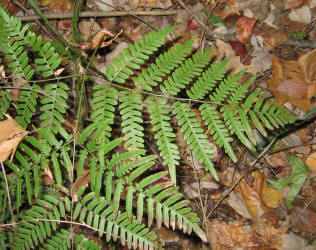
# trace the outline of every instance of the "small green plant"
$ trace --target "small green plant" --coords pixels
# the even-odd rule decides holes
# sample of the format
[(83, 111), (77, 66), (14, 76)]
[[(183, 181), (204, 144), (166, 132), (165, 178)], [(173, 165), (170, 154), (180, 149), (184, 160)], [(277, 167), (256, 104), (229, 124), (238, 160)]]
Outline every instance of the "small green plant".
[(304, 30), (299, 31), (292, 30), (289, 34), (292, 39), (301, 40), (305, 38), (306, 36), (306, 31)]
[(287, 161), (291, 164), (291, 175), (288, 177), (281, 178), (277, 180), (268, 180), (268, 181), (275, 189), (280, 190), (284, 189), (286, 186), (290, 186), (291, 188), (286, 197), (286, 204), (290, 210), (292, 208), (292, 204), (296, 196), (297, 196), (307, 179), (308, 174), (311, 172), (310, 168), (297, 156), (293, 154), (288, 154), (286, 157)]
[[(54, 77), (54, 73), (60, 66), (61, 60), (53, 45), (31, 31), (28, 26), (22, 26), (19, 19), (11, 16), (0, 6), (0, 47), (4, 56), (1, 61), (6, 71), (14, 77), (23, 79), (25, 83), (21, 88), (19, 100), (14, 100), (9, 90), (0, 89), (0, 120), (7, 111), (17, 114), (15, 118), (23, 128), (28, 129), (39, 127), (36, 134), (27, 136), (19, 146), (12, 163), (8, 161), (3, 163), (7, 170), (9, 187), (16, 225), (13, 229), (0, 231), (0, 243), (14, 249), (43, 248), (49, 249), (90, 248), (99, 248), (87, 236), (77, 235), (72, 229), (74, 225), (85, 226), (107, 241), (118, 241), (130, 248), (153, 249), (160, 246), (156, 234), (149, 228), (154, 224), (159, 228), (163, 225), (189, 234), (193, 232), (204, 241), (208, 240), (199, 225), (198, 215), (193, 211), (188, 200), (184, 200), (176, 183), (176, 170), (182, 160), (176, 140), (176, 128), (181, 131), (193, 155), (218, 180), (217, 172), (213, 162), (215, 154), (201, 123), (196, 116), (190, 103), (194, 103), (217, 146), (223, 148), (233, 162), (238, 161), (231, 143), (236, 138), (249, 149), (255, 150), (254, 127), (265, 137), (268, 131), (294, 121), (296, 117), (283, 106), (279, 107), (273, 99), (267, 99), (258, 87), (248, 92), (255, 77), (246, 77), (244, 72), (228, 76), (226, 66), (229, 61), (214, 62), (210, 55), (211, 47), (204, 51), (194, 50), (192, 44), (194, 38), (170, 48), (164, 46), (166, 38), (175, 27), (150, 33), (123, 51), (106, 69), (104, 83), (93, 84), (89, 121), (83, 124), (83, 130), (79, 132), (65, 129), (66, 120), (70, 113), (68, 92), (71, 84)], [(1, 206), (0, 222), (7, 225), (12, 220), (5, 190), (5, 183), (1, 174), (0, 202)], [(151, 136), (159, 149), (159, 154), (168, 171), (155, 171), (153, 167), (158, 155), (151, 155), (145, 143), (146, 136)], [(52, 184), (44, 185), (42, 175), (50, 176)], [(165, 176), (171, 176), (169, 181), (161, 181)], [(113, 127), (121, 129), (112, 133)], [(6, 85), (12, 86), (11, 82), (7, 80)]]

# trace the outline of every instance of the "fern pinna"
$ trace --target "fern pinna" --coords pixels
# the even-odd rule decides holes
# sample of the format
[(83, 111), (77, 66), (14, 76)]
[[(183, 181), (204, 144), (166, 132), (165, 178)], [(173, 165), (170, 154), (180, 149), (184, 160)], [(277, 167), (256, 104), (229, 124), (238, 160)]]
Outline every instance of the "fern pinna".
[[(79, 134), (71, 135), (64, 125), (70, 110), (68, 101), (69, 83), (52, 78), (61, 61), (52, 43), (45, 42), (18, 19), (11, 16), (0, 6), (0, 46), (3, 57), (0, 61), (14, 78), (22, 79), (26, 83), (21, 87), (19, 100), (12, 99), (11, 91), (0, 89), (0, 120), (5, 112), (16, 112), (16, 119), (23, 128), (40, 127), (34, 136), (28, 135), (19, 146), (12, 163), (3, 162), (8, 174), (8, 181), (16, 224), (9, 230), (0, 231), (0, 245), (17, 249), (44, 247), (48, 249), (64, 248), (101, 249), (100, 245), (86, 235), (74, 231), (73, 227), (85, 227), (106, 241), (119, 241), (130, 248), (151, 249), (160, 247), (157, 235), (150, 229), (154, 223), (159, 229), (162, 225), (189, 234), (193, 232), (205, 242), (207, 238), (199, 225), (199, 218), (190, 206), (190, 202), (184, 199), (176, 183), (176, 171), (181, 162), (179, 147), (176, 143), (176, 127), (181, 132), (195, 158), (218, 180), (217, 172), (212, 161), (216, 155), (207, 135), (206, 128), (218, 147), (222, 147), (234, 163), (238, 160), (231, 144), (235, 137), (248, 148), (254, 150), (256, 142), (253, 135), (253, 128), (257, 129), (262, 135), (267, 136), (267, 131), (294, 121), (296, 117), (286, 108), (277, 106), (273, 99), (266, 99), (259, 88), (248, 93), (254, 77), (244, 77), (244, 71), (231, 76), (226, 73), (227, 60), (216, 62), (210, 55), (211, 47), (203, 51), (193, 50), (192, 39), (169, 48), (164, 47), (166, 38), (175, 27), (150, 33), (123, 51), (106, 70), (106, 81), (94, 85), (92, 89), (90, 121)], [(1, 223), (9, 224), (11, 220), (5, 184), (1, 173), (2, 189), (0, 193)], [(146, 142), (149, 135), (157, 145), (162, 162), (168, 171), (157, 171), (155, 167), (157, 155), (150, 155)], [(196, 108), (200, 111), (204, 127), (196, 115)], [(43, 175), (49, 176), (49, 185), (43, 184)], [(122, 137), (115, 138), (118, 132), (118, 124)], [(45, 80), (35, 82), (39, 77)], [(30, 52), (35, 58), (30, 57)]]

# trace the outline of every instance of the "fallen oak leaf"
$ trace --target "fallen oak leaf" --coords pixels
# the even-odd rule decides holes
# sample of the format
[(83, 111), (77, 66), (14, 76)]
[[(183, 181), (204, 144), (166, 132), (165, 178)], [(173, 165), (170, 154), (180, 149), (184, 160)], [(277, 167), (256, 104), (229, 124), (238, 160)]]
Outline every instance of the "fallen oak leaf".
[(4, 114), (7, 118), (7, 120), (1, 121), (0, 124), (0, 162), (2, 162), (6, 161), (9, 157), (11, 154), (10, 162), (12, 162), (15, 152), (19, 144), (24, 138), (28, 133), (28, 131), (24, 130), (12, 117), (6, 114)]

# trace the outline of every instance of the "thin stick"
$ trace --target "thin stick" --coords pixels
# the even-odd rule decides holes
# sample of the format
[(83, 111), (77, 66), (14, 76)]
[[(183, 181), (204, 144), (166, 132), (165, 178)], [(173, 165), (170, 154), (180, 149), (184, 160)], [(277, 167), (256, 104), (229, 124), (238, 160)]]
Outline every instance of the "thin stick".
[(5, 170), (2, 162), (0, 162), (2, 169), (2, 170), (4, 177), (6, 188), (7, 196), (10, 210), (13, 227), (15, 224), (15, 223), (13, 211), (11, 201), (10, 194), (9, 190), (8, 183)]
[[(220, 200), (214, 207), (210, 212), (208, 216), (206, 217), (208, 218), (213, 215), (213, 214), (217, 208), (228, 196), (236, 187), (240, 182), (249, 172), (249, 171), (245, 171), (240, 177), (234, 184), (224, 195)], [(252, 171), (253, 170), (253, 166), (262, 158), (275, 142), (277, 139), (278, 138), (274, 138), (265, 148), (256, 158), (250, 165), (250, 171)]]
[[(49, 35), (51, 39), (55, 40), (55, 38), (48, 30), (48, 29), (37, 20), (34, 21)], [(21, 3), (16, 0), (11, 1), (20, 8), (26, 13), (29, 15), (31, 14)]]
[[(179, 12), (175, 10), (172, 10), (168, 11), (85, 11), (80, 13), (78, 17), (109, 17), (132, 16), (138, 15), (139, 16), (162, 16), (175, 15)], [(45, 14), (46, 18), (49, 19), (68, 19), (72, 18), (73, 14), (74, 13), (62, 13), (58, 14)], [(23, 21), (29, 21), (40, 20), (41, 18), (40, 16), (36, 15), (28, 15), (30, 16), (18, 17)]]

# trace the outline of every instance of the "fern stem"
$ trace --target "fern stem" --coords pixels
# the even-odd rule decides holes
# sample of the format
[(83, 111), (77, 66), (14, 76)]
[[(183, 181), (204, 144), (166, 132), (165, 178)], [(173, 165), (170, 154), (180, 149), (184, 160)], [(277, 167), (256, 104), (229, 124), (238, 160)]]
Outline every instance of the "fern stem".
[(15, 226), (15, 223), (13, 211), (11, 201), (10, 194), (9, 190), (8, 183), (5, 170), (2, 162), (0, 162), (4, 178), (6, 186), (7, 197), (9, 205), (11, 216), (13, 226), (14, 224)]
[(82, 6), (84, 1), (82, 0), (75, 0), (74, 8), (73, 12), (72, 23), (73, 41), (77, 43), (83, 42), (82, 41), (79, 30), (78, 25), (79, 16), (80, 10)]

